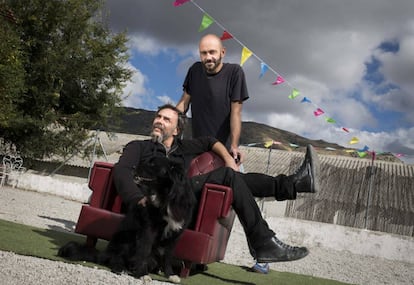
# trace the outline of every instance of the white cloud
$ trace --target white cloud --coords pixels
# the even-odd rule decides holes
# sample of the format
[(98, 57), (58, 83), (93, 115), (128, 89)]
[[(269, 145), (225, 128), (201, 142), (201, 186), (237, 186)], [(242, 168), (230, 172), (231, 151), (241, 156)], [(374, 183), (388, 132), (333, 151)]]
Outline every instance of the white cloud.
[[(369, 127), (378, 131), (370, 133), (361, 132), (361, 140), (375, 146), (382, 142), (378, 147), (394, 147), (393, 140), (403, 141), (402, 145), (414, 149), (412, 142), (414, 135), (412, 130), (400, 129), (397, 121), (389, 123), (389, 130), (393, 126), (396, 131), (386, 132), (381, 129), (381, 113), (400, 112), (406, 116), (406, 122), (413, 122), (414, 91), (414, 0), (367, 0), (261, 1), (253, 3), (249, 0), (198, 0), (197, 3), (217, 20), (240, 41), (293, 85), (271, 86), (276, 74), (268, 72), (264, 78), (258, 80), (260, 61), (252, 56), (244, 66), (251, 98), (245, 103), (243, 119), (267, 124), (301, 134), (311, 134), (318, 138), (334, 142), (341, 140), (348, 142), (337, 134), (334, 126), (327, 127), (325, 122), (313, 117), (312, 108), (318, 105), (342, 125), (356, 130)], [(163, 52), (187, 57), (177, 67), (177, 72), (184, 77), (190, 62), (197, 59), (197, 43), (202, 34), (197, 31), (203, 14), (190, 2), (175, 8), (170, 1), (107, 0), (107, 4), (111, 12), (111, 25), (118, 30), (128, 29), (133, 50), (152, 56)], [(398, 85), (401, 90), (379, 95), (374, 93), (363, 81), (366, 65), (373, 54), (383, 63), (380, 70), (385, 77), (386, 82)], [(240, 43), (234, 40), (224, 42), (227, 48), (226, 61), (239, 63), (241, 48)], [(382, 42), (394, 39), (400, 41), (399, 53), (381, 53), (376, 49)], [(309, 97), (315, 105), (306, 105), (287, 98), (292, 87), (298, 88), (303, 96)], [(168, 101), (170, 96), (155, 98), (142, 97), (138, 91), (135, 99), (141, 107), (144, 100)], [(221, 33), (222, 28), (214, 23), (206, 32)], [(140, 86), (150, 94), (149, 85), (142, 74)]]
[(139, 70), (130, 64), (129, 66), (127, 67), (133, 71), (133, 75), (131, 79), (127, 84), (123, 90), (123, 99), (124, 97), (123, 104), (124, 106), (133, 107), (139, 108), (140, 106), (144, 106), (146, 97), (152, 92), (148, 89), (146, 87), (147, 80), (145, 75)]

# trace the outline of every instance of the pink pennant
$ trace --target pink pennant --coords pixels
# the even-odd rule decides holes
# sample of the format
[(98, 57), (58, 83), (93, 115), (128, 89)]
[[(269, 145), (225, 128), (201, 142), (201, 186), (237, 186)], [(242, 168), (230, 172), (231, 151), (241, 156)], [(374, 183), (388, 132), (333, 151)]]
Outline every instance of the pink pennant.
[(223, 41), (226, 40), (233, 38), (233, 37), (229, 32), (225, 31), (224, 31), (220, 39)]
[(280, 76), (278, 76), (275, 82), (272, 83), (272, 85), (277, 85), (283, 83), (285, 80)]
[(324, 112), (322, 109), (318, 108), (316, 109), (318, 110), (314, 111), (314, 115), (317, 116), (319, 116), (325, 113)]
[(342, 130), (348, 133), (349, 133), (349, 130), (347, 128), (343, 127)]
[(176, 7), (181, 5), (185, 3), (191, 1), (189, 0), (176, 0), (173, 5), (176, 6)]

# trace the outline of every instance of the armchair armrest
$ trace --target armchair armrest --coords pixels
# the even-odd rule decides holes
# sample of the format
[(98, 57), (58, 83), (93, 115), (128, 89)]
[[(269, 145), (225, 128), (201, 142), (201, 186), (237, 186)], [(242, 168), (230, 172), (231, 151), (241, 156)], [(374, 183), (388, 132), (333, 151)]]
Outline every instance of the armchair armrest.
[(226, 186), (215, 184), (210, 183), (206, 183), (203, 189), (202, 194), (199, 205), (196, 224), (194, 230), (206, 233), (213, 235), (216, 230), (217, 226), (217, 221), (228, 217), (230, 213), (232, 208), (231, 206), (233, 198), (233, 193), (231, 188)]

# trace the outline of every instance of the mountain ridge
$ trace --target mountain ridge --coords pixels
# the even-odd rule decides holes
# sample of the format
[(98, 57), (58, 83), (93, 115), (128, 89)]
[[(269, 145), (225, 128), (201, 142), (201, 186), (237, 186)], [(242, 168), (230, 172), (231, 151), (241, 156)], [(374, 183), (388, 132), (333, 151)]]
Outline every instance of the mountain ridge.
[[(276, 149), (287, 150), (304, 149), (307, 144), (312, 144), (320, 153), (334, 155), (338, 155), (352, 157), (358, 157), (357, 152), (347, 152), (344, 150), (352, 148), (346, 148), (338, 144), (324, 141), (325, 140), (312, 140), (289, 131), (284, 130), (269, 126), (265, 124), (249, 121), (242, 121), (242, 130), (240, 140), (240, 145), (251, 146), (265, 148), (266, 142), (274, 141), (272, 148)], [(155, 111), (140, 109), (129, 107), (122, 107), (122, 111), (120, 117), (119, 124), (111, 124), (107, 131), (141, 135), (149, 135), (151, 131), (152, 122), (155, 115)], [(376, 157), (377, 159), (387, 161), (402, 162), (390, 153), (386, 153)], [(188, 118), (186, 127), (184, 131), (184, 137), (191, 137), (191, 118)]]

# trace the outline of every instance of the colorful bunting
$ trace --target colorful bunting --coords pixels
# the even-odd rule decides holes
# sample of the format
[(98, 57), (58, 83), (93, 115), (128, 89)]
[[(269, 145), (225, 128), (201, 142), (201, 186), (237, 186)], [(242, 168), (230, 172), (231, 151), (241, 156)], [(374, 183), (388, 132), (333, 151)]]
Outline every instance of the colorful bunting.
[(214, 21), (214, 19), (212, 19), (209, 15), (205, 14), (204, 13), (201, 24), (198, 31), (200, 32), (204, 30), (210, 26)]
[(245, 62), (252, 54), (252, 53), (247, 47), (243, 47), (242, 51), (241, 60), (241, 61), (240, 65), (242, 66)]
[(350, 144), (355, 144), (359, 142), (359, 139), (357, 137), (353, 137), (349, 143)]
[(322, 109), (318, 108), (314, 111), (314, 115), (317, 116), (319, 116), (325, 113), (324, 112)]
[(299, 145), (291, 143), (289, 144), (291, 147), (298, 148), (299, 146)]
[(185, 3), (191, 1), (189, 0), (176, 0), (173, 5), (176, 6), (176, 7), (181, 5)]
[(221, 41), (227, 40), (233, 38), (233, 36), (228, 32), (226, 31), (225, 30), (220, 38), (220, 40), (223, 40)]
[[(221, 24), (217, 22), (217, 25), (223, 29), (223, 33), (220, 38), (222, 41), (234, 38), (241, 46), (243, 46), (241, 57), (240, 65), (243, 66), (247, 59), (253, 55), (261, 62), (261, 70), (259, 78), (263, 77), (266, 72), (270, 69), (274, 73), (277, 75), (278, 73), (271, 68), (265, 63), (242, 43), (224, 28)], [(212, 23), (216, 22), (213, 18), (206, 13), (198, 4), (191, 0), (175, 0), (173, 4), (175, 6), (180, 6), (186, 3), (191, 1), (198, 9), (204, 13), (203, 18), (201, 24), (199, 28), (199, 32), (200, 32), (208, 28)], [(286, 82), (284, 78), (278, 75), (276, 79), (271, 85), (277, 85)], [(292, 91), (288, 98), (293, 99), (300, 95), (300, 92), (294, 87)], [(318, 108), (314, 112), (314, 116), (319, 116), (325, 113), (322, 109)], [(302, 98), (301, 103), (312, 103), (312, 101), (306, 97)], [(353, 137), (349, 143), (351, 144), (355, 144), (359, 142), (358, 138)], [(326, 122), (331, 123), (337, 123), (333, 118), (325, 118)], [(357, 153), (361, 157), (367, 155), (366, 151), (361, 153), (361, 151)], [(342, 130), (348, 133), (351, 132), (346, 128), (342, 126)], [(396, 157), (400, 158), (404, 154), (396, 154)], [(374, 160), (376, 155), (374, 151), (372, 154)], [(265, 146), (267, 147), (271, 146), (266, 143)], [(272, 141), (271, 145), (277, 143)], [(286, 83), (292, 87), (289, 82)], [(292, 147), (297, 145), (291, 144)]]
[(367, 152), (357, 152), (358, 156), (361, 158), (363, 158), (367, 156)]
[(262, 62), (261, 63), (261, 71), (259, 77), (259, 78), (263, 77), (263, 76), (267, 71), (269, 67), (268, 66), (268, 65)]
[(373, 162), (376, 158), (376, 153), (374, 150), (373, 152), (371, 152), (372, 160)]
[(269, 147), (273, 145), (273, 141), (268, 141), (264, 143), (264, 147), (268, 148)]
[(276, 81), (271, 84), (273, 85), (277, 85), (283, 83), (285, 81), (281, 76), (277, 76)]
[(335, 123), (337, 122), (333, 119), (328, 117), (324, 119), (327, 121), (325, 122), (331, 123)]
[(291, 93), (288, 97), (289, 99), (293, 99), (300, 95), (299, 89), (298, 91), (296, 88), (294, 88)]
[(331, 151), (335, 151), (336, 149), (331, 147), (327, 147), (324, 149)]
[(304, 98), (301, 100), (301, 103), (306, 103), (304, 102), (311, 103), (311, 100), (306, 97), (302, 97)]
[(360, 152), (364, 152), (369, 150), (369, 148), (366, 144), (364, 147), (364, 148), (357, 150)]

